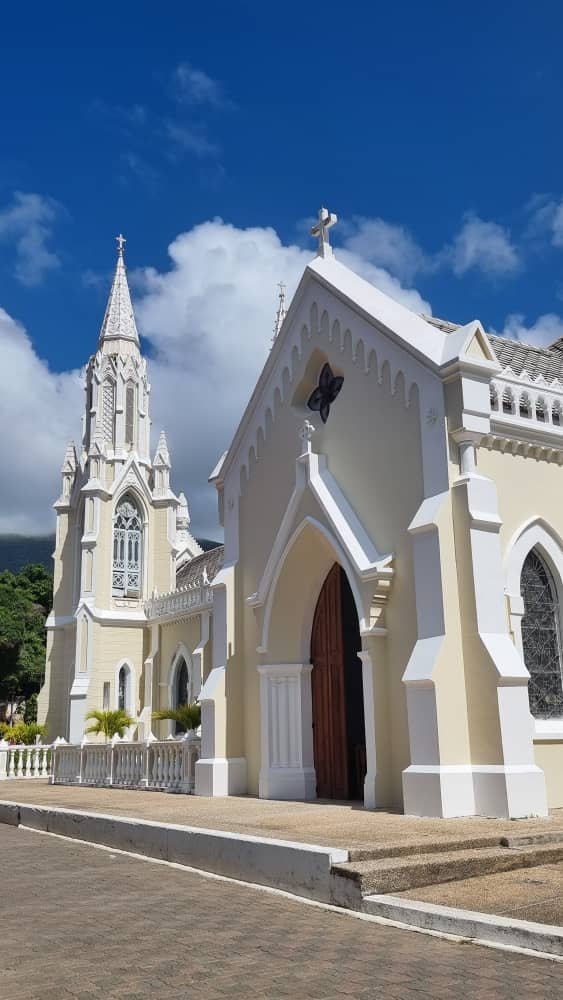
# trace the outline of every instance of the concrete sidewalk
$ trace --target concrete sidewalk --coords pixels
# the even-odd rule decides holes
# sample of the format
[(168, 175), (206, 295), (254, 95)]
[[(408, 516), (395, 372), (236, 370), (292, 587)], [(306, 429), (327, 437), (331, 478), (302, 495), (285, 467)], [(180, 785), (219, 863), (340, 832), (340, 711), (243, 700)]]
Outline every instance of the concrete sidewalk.
[(180, 824), (222, 831), (344, 848), (352, 853), (382, 848), (387, 856), (407, 845), (419, 845), (424, 849), (430, 843), (446, 846), (451, 842), (464, 842), (469, 848), (472, 844), (499, 843), (502, 838), (550, 833), (563, 835), (563, 809), (552, 811), (548, 819), (503, 820), (474, 818), (445, 820), (410, 817), (382, 810), (365, 811), (360, 803), (341, 803), (330, 801), (286, 802), (244, 797), (209, 798), (132, 790), (50, 785), (47, 780), (4, 781), (0, 785), (0, 799), (32, 804), (108, 813), (159, 822)]

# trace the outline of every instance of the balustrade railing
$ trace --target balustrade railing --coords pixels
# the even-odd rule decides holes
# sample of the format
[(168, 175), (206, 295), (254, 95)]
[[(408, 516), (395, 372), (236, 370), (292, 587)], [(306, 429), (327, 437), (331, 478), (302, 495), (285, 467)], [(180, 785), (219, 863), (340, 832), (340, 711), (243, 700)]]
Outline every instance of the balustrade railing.
[(10, 779), (41, 778), (51, 775), (53, 745), (32, 744), (34, 745), (12, 744), (0, 739), (0, 780)]
[(57, 784), (77, 784), (159, 790), (173, 792), (192, 793), (195, 785), (195, 765), (200, 755), (201, 739), (192, 732), (180, 738), (169, 738), (163, 741), (152, 739), (142, 742), (131, 742), (115, 737), (109, 744), (84, 743), (75, 746), (59, 741), (53, 748), (51, 783)]
[(212, 606), (212, 591), (210, 585), (195, 586), (188, 586), (164, 595), (154, 597), (145, 603), (145, 614), (149, 620), (159, 619), (180, 614), (193, 612)]

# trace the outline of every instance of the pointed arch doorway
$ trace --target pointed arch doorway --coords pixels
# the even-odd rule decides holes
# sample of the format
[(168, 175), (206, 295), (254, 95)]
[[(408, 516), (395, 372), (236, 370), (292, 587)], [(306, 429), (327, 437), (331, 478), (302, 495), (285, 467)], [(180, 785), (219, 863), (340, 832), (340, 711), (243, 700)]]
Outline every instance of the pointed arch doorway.
[(363, 786), (366, 770), (365, 728), (361, 661), (357, 655), (361, 645), (357, 612), (352, 592), (344, 570), (335, 563), (324, 582), (315, 610), (311, 639), (313, 735), (314, 755), (318, 798), (363, 799)]

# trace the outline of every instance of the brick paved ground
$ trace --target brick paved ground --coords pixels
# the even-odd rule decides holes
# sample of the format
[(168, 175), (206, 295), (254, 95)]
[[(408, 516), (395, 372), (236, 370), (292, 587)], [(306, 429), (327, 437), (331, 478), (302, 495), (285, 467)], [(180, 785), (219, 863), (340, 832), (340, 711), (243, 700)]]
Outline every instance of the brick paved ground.
[(3, 925), (0, 940), (0, 997), (22, 1000), (96, 1000), (166, 1000), (174, 998), (213, 1000), (235, 997), (253, 1000), (354, 998), (376, 1000), (453, 1000), (510, 1000), (521, 995), (528, 1000), (560, 1000), (563, 990), (562, 964), (438, 939), (369, 923), (262, 892), (19, 829), (0, 827), (0, 856), (2, 860)]

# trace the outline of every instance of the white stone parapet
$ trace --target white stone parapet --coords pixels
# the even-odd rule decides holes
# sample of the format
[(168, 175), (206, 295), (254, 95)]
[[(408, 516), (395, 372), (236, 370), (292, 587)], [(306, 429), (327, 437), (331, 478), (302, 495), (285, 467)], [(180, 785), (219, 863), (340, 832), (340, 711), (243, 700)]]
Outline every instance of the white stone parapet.
[(556, 379), (550, 383), (540, 375), (534, 380), (524, 372), (519, 376), (506, 369), (502, 375), (494, 378), (491, 383), (491, 426), (493, 431), (496, 424), (505, 421), (524, 431), (528, 429), (528, 436), (531, 430), (530, 423), (534, 426), (536, 431), (548, 434), (563, 435), (563, 384)]
[(40, 778), (49, 776), (51, 772), (53, 746), (39, 743), (32, 745), (12, 744), (0, 739), (0, 780), (13, 779)]
[(51, 783), (60, 784), (121, 787), (189, 793), (193, 793), (195, 781), (195, 765), (200, 756), (201, 740), (195, 733), (189, 733), (179, 739), (171, 737), (163, 742), (150, 737), (147, 741), (135, 742), (115, 738), (109, 743), (83, 743), (79, 745), (59, 743), (53, 749)]
[(172, 619), (182, 615), (198, 614), (202, 609), (210, 609), (212, 605), (212, 591), (209, 585), (192, 587), (187, 586), (169, 593), (151, 598), (144, 606), (147, 620), (151, 621)]

